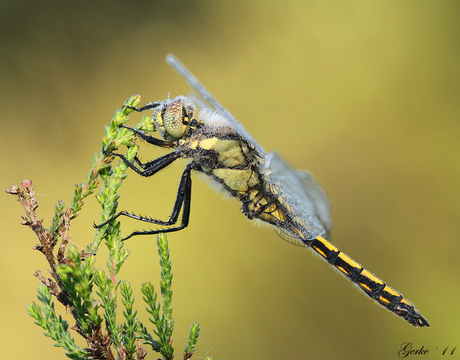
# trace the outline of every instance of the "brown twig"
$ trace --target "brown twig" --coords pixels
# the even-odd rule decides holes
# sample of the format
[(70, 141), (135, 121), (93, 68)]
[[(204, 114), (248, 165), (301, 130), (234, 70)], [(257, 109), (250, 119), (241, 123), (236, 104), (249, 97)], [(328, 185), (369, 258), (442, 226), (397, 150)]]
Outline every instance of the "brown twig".
[(93, 327), (92, 335), (88, 336), (87, 341), (91, 348), (85, 348), (89, 355), (97, 359), (116, 360), (115, 359), (110, 348), (111, 345), (110, 336), (107, 332), (104, 336), (102, 333), (100, 324), (97, 326)]
[[(17, 200), (22, 204), (26, 214), (20, 217), (24, 220), (20, 223), (31, 228), (39, 239), (39, 244), (35, 245), (34, 249), (38, 250), (44, 254), (49, 264), (51, 269), (54, 269), (56, 263), (53, 254), (53, 250), (55, 245), (54, 236), (50, 236), (50, 232), (42, 227), (43, 219), (37, 217), (35, 211), (38, 207), (38, 203), (34, 196), (35, 194), (34, 189), (32, 185), (32, 181), (25, 180), (20, 184), (24, 187), (24, 191), (21, 191), (15, 184), (5, 190), (6, 192), (17, 196)], [(54, 271), (52, 274), (54, 279), (57, 280), (57, 275)]]
[[(17, 196), (17, 200), (23, 205), (26, 214), (22, 216), (22, 224), (31, 228), (39, 239), (39, 244), (32, 247), (44, 254), (50, 267), (49, 270), (53, 279), (44, 277), (39, 269), (33, 275), (38, 278), (67, 310), (74, 318), (78, 325), (78, 318), (76, 313), (66, 291), (63, 290), (62, 284), (56, 271), (56, 266), (63, 263), (69, 264), (69, 259), (65, 257), (65, 250), (72, 236), (69, 233), (70, 221), (76, 216), (70, 206), (66, 210), (62, 215), (62, 220), (58, 230), (60, 236), (62, 240), (58, 250), (56, 259), (53, 253), (55, 247), (57, 243), (54, 239), (55, 235), (47, 229), (42, 226), (43, 220), (36, 215), (35, 211), (38, 207), (38, 203), (34, 196), (35, 194), (31, 181), (26, 180), (21, 183), (25, 191), (21, 191), (18, 186), (14, 185), (6, 189), (5, 192)], [(115, 359), (110, 348), (111, 343), (109, 334), (103, 335), (101, 329), (101, 325), (93, 327), (91, 335), (87, 335), (82, 332), (79, 326), (74, 326), (71, 328), (84, 337), (90, 347), (85, 349), (90, 356), (96, 359), (114, 360)], [(86, 255), (82, 252), (81, 256), (83, 260)]]
[[(25, 180), (20, 184), (24, 187), (24, 191), (19, 190), (18, 186), (14, 185), (6, 189), (5, 192), (17, 196), (17, 200), (21, 203), (25, 211), (25, 215), (21, 216), (23, 220), (20, 224), (30, 227), (39, 239), (39, 244), (34, 245), (33, 249), (37, 250), (44, 254), (50, 267), (49, 270), (54, 281), (49, 278), (44, 278), (40, 271), (33, 273), (42, 283), (46, 285), (52, 294), (66, 307), (69, 305), (67, 298), (62, 292), (58, 275), (56, 271), (56, 260), (53, 253), (56, 242), (54, 238), (54, 234), (50, 233), (49, 229), (45, 229), (42, 224), (44, 220), (37, 216), (35, 211), (38, 207), (38, 203), (34, 196), (35, 194), (32, 181)], [(71, 237), (68, 232), (70, 226), (68, 210), (64, 216), (64, 225), (60, 227), (59, 231), (62, 238), (62, 242), (58, 254), (59, 254), (58, 263), (61, 263), (65, 261), (62, 255), (68, 242)]]

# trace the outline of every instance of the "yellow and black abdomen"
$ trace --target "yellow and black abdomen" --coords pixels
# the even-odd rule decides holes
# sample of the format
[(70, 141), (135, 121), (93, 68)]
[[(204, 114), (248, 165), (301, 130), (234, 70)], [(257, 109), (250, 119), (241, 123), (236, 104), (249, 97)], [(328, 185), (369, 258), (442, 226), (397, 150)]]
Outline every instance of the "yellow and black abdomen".
[(425, 318), (416, 310), (413, 304), (408, 301), (398, 292), (390, 287), (383, 281), (372, 274), (321, 236), (309, 241), (305, 241), (305, 244), (311, 248), (355, 284), (370, 297), (386, 308), (390, 311), (403, 318), (413, 325), (422, 327), (430, 325)]

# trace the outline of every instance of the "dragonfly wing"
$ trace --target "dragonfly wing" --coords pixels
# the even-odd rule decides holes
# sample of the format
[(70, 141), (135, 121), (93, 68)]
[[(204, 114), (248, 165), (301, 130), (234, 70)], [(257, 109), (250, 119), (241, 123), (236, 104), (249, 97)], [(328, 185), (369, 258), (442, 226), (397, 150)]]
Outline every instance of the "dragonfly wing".
[(269, 183), (275, 186), (277, 194), (299, 228), (303, 229), (305, 239), (309, 240), (326, 234), (331, 230), (332, 224), (330, 213), (329, 203), (324, 192), (314, 179), (310, 173), (302, 171), (296, 170), (275, 152), (271, 152), (267, 156), (265, 164), (265, 180)]
[(332, 228), (332, 219), (330, 211), (330, 206), (329, 201), (325, 192), (321, 186), (317, 183), (312, 173), (306, 170), (294, 170), (297, 174), (302, 180), (304, 189), (308, 194), (315, 208), (316, 213), (324, 227), (329, 234)]

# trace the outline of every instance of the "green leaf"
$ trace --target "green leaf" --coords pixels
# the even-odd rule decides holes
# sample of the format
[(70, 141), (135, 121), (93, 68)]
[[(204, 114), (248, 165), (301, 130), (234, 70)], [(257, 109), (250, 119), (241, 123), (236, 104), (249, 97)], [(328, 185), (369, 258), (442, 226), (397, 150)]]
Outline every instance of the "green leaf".
[(54, 346), (65, 348), (67, 352), (67, 356), (72, 359), (84, 360), (88, 354), (76, 345), (68, 330), (68, 323), (60, 317), (57, 317), (54, 307), (54, 302), (51, 301), (51, 295), (47, 287), (43, 284), (39, 284), (38, 289), (38, 299), (44, 305), (41, 307), (35, 303), (27, 304), (27, 310), (29, 315), (35, 319), (35, 323), (44, 329), (45, 331), (44, 335), (51, 338), (57, 342)]

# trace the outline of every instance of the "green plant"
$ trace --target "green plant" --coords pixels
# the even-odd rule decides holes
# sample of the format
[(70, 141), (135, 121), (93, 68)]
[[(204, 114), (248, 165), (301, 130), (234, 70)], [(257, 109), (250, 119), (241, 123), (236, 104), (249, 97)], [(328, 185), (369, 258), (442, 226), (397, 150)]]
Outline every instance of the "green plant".
[[(35, 211), (38, 206), (31, 180), (22, 182), (23, 191), (15, 184), (5, 191), (16, 196), (25, 209), (22, 224), (32, 228), (40, 242), (34, 248), (42, 253), (48, 261), (51, 278), (46, 278), (39, 270), (34, 274), (41, 282), (38, 287), (38, 303), (32, 302), (27, 307), (28, 312), (45, 331), (44, 335), (50, 337), (56, 342), (54, 346), (65, 348), (70, 359), (144, 359), (148, 353), (143, 347), (147, 345), (167, 359), (174, 359), (174, 350), (172, 346), (174, 322), (172, 316), (172, 277), (167, 238), (162, 233), (158, 237), (158, 249), (161, 267), (161, 286), (162, 306), (152, 284), (146, 282), (142, 287), (143, 298), (153, 326), (154, 337), (137, 317), (131, 285), (117, 278), (120, 270), (130, 253), (121, 241), (120, 222), (112, 222), (97, 230), (93, 242), (80, 252), (73, 246), (68, 246), (70, 224), (82, 208), (84, 199), (92, 193), (103, 182), (97, 198), (102, 207), (101, 223), (116, 214), (118, 196), (117, 191), (125, 178), (126, 164), (121, 161), (115, 168), (110, 167), (113, 157), (106, 155), (122, 145), (128, 146), (126, 158), (132, 161), (138, 149), (132, 131), (118, 127), (128, 120), (128, 116), (141, 100), (138, 95), (127, 100), (122, 109), (116, 111), (115, 116), (105, 130), (107, 135), (102, 139), (103, 151), (99, 155), (95, 154), (92, 167), (84, 183), (76, 185), (71, 203), (66, 209), (62, 201), (56, 202), (54, 215), (49, 229), (42, 227), (43, 219), (38, 218)], [(189, 359), (193, 354), (200, 329), (196, 322), (191, 325), (188, 343), (184, 350), (183, 359)], [(107, 272), (95, 267), (96, 255), (103, 239), (109, 250), (109, 258), (107, 262)], [(76, 324), (69, 329), (68, 321), (57, 315), (53, 298), (63, 305), (72, 316)], [(152, 119), (144, 115), (137, 128), (147, 131), (155, 131)], [(74, 342), (70, 330), (74, 331), (85, 339), (88, 346), (82, 349)], [(124, 321), (117, 322), (116, 311), (120, 294), (123, 307)]]

